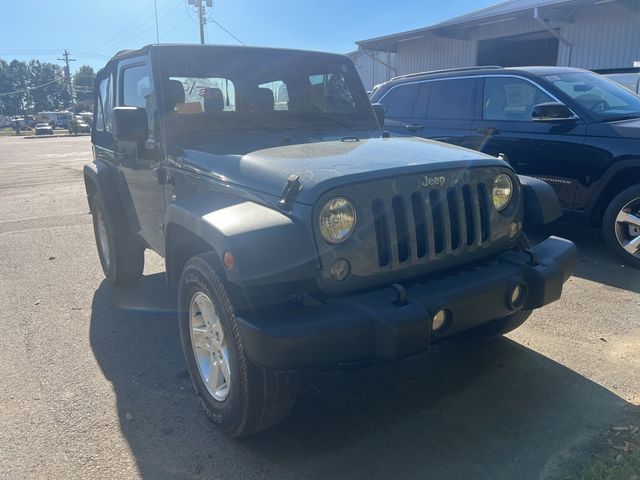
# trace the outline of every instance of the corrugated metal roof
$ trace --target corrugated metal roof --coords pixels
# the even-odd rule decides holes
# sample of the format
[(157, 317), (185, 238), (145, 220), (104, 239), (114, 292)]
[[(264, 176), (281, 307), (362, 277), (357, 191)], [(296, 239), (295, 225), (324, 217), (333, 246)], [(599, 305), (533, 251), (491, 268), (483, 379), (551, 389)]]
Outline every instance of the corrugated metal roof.
[(500, 15), (513, 13), (537, 7), (556, 5), (564, 3), (575, 2), (575, 0), (506, 0), (479, 10), (462, 15), (434, 25), (433, 28), (458, 24)]
[(428, 32), (456, 28), (464, 28), (475, 25), (483, 25), (483, 21), (490, 23), (509, 20), (528, 15), (534, 8), (538, 8), (550, 17), (554, 17), (560, 12), (572, 10), (575, 6), (592, 5), (600, 0), (507, 0), (485, 8), (475, 11), (432, 25), (422, 28), (359, 41), (355, 43), (361, 48), (367, 48), (388, 51), (394, 51), (398, 41), (402, 41), (415, 36), (423, 35)]

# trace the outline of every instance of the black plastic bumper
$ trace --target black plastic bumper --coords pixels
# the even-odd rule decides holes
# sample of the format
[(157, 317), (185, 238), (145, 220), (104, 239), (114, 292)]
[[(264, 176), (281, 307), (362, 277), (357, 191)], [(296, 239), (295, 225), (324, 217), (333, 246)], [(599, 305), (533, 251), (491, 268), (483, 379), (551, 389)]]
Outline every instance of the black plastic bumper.
[[(364, 293), (332, 299), (326, 303), (306, 306), (288, 306), (256, 314), (246, 314), (239, 318), (240, 329), (247, 355), (254, 363), (267, 368), (292, 369), (361, 361), (369, 359), (396, 359), (427, 350), (434, 339), (441, 338), (508, 315), (520, 309), (529, 310), (544, 306), (560, 298), (563, 285), (573, 272), (576, 259), (576, 248), (570, 241), (555, 237), (551, 237), (526, 252), (507, 252), (482, 266), (425, 283), (415, 283), (402, 289), (407, 299), (398, 303), (398, 291), (392, 286)], [(432, 317), (439, 309), (445, 309), (448, 319), (443, 330), (432, 334)], [(525, 290), (521, 299), (514, 305), (511, 298), (513, 289), (518, 285)]]

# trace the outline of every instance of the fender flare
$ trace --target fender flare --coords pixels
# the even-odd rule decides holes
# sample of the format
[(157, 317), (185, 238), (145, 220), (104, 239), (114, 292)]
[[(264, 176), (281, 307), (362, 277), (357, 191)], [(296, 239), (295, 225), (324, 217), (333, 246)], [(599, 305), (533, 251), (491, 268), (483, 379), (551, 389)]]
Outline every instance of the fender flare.
[(301, 228), (290, 218), (277, 210), (254, 202), (215, 192), (207, 192), (201, 195), (195, 195), (174, 203), (167, 208), (165, 234), (165, 247), (168, 278), (177, 278), (180, 274), (177, 270), (186, 259), (176, 260), (179, 254), (176, 250), (180, 248), (175, 227), (180, 227), (204, 242), (216, 253), (222, 265), (222, 257), (226, 251), (232, 253), (235, 260), (233, 267), (224, 271), (228, 281), (242, 287), (300, 281), (315, 277), (317, 273), (316, 264), (317, 258), (313, 244)]
[(562, 210), (555, 192), (549, 184), (541, 180), (535, 178), (522, 175), (518, 175), (522, 190), (524, 207), (524, 218), (526, 223), (543, 224), (547, 224), (556, 220), (562, 216)]
[(116, 234), (120, 234), (130, 231), (122, 204), (119, 198), (115, 180), (113, 176), (113, 167), (102, 161), (96, 160), (91, 163), (84, 165), (83, 172), (86, 193), (90, 211), (92, 212), (91, 197), (94, 193), (98, 195), (107, 208), (104, 214), (109, 216), (110, 223), (116, 228)]

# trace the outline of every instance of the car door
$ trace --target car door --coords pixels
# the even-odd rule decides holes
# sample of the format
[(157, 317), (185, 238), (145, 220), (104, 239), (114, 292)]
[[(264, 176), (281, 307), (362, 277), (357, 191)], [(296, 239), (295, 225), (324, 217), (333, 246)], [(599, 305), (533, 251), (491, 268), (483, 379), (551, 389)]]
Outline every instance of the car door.
[(479, 102), (480, 117), (473, 122), (473, 136), (472, 148), (496, 156), (500, 154), (511, 164), (518, 173), (529, 175), (545, 180), (553, 187), (563, 207), (570, 208), (574, 206), (577, 182), (582, 175), (584, 166), (581, 161), (587, 153), (584, 146), (585, 124), (579, 117), (569, 120), (533, 121), (531, 113), (534, 105), (546, 102), (560, 102), (557, 98), (528, 78), (516, 76), (488, 76), (481, 77)]
[[(156, 251), (164, 252), (164, 240), (165, 196), (162, 173), (165, 169), (163, 158), (152, 139), (145, 141), (116, 141), (115, 156), (123, 175), (125, 182), (121, 187), (121, 195), (125, 203), (129, 202), (132, 208), (125, 208), (131, 224), (137, 225), (139, 236)], [(147, 57), (136, 57), (120, 62), (118, 69), (117, 105), (145, 108), (150, 119), (153, 112), (153, 81)], [(149, 133), (154, 130), (150, 124)]]
[(461, 78), (449, 78), (432, 80), (422, 83), (415, 102), (410, 122), (404, 128), (422, 137), (468, 147), (472, 143), (471, 132), (478, 79), (474, 77), (463, 77)]

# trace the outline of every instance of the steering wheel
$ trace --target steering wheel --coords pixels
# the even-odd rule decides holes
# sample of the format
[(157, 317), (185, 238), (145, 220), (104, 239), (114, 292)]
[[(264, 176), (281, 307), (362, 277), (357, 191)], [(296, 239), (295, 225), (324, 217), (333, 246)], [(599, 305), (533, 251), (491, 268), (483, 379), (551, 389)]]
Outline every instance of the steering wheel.
[(590, 108), (591, 111), (595, 112), (599, 111), (600, 112), (604, 112), (607, 108), (609, 106), (607, 102), (604, 100), (597, 100)]

